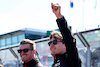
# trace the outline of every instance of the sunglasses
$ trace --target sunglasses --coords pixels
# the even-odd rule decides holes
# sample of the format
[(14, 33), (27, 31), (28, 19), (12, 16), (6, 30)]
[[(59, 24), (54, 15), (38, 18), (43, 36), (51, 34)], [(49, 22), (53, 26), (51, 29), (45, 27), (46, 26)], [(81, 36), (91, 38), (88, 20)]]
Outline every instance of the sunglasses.
[(48, 42), (49, 47), (51, 44), (52, 42), (54, 46), (55, 44), (56, 46), (57, 42), (63, 42), (65, 41), (58, 40), (55, 40)]
[(34, 50), (33, 49), (29, 49), (28, 48), (24, 49), (23, 50), (21, 49), (18, 50), (17, 49), (18, 53), (22, 53), (22, 50), (25, 54), (26, 53), (30, 50)]

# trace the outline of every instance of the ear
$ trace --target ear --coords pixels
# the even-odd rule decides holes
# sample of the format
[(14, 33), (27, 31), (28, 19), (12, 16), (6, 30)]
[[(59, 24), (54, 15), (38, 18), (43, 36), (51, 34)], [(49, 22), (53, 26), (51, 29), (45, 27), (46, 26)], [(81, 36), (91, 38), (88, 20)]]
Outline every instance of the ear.
[(36, 50), (33, 50), (34, 55), (36, 52)]
[(64, 43), (63, 46), (64, 45), (63, 47), (66, 51), (66, 47)]

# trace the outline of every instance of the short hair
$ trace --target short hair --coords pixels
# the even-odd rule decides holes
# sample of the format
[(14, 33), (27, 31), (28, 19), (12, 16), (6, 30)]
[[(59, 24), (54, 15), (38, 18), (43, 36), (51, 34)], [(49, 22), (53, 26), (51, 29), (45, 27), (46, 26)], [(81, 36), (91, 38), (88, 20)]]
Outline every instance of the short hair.
[(63, 40), (62, 34), (58, 31), (52, 31), (50, 37), (49, 35), (49, 40), (50, 40), (54, 37), (56, 39)]
[(28, 39), (24, 39), (20, 41), (20, 45), (26, 44), (30, 44), (30, 47), (34, 50), (36, 50), (36, 46), (34, 41)]

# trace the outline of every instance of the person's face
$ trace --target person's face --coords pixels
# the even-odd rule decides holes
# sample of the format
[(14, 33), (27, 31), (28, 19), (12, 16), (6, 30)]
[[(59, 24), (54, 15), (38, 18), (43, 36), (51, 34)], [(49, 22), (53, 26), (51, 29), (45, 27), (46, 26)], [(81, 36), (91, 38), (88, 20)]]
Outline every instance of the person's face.
[[(65, 43), (64, 45), (61, 41), (57, 41), (57, 44), (55, 44), (51, 43), (50, 47), (51, 55), (62, 54), (64, 54), (66, 51)], [(53, 38), (49, 41), (53, 41), (57, 39)]]
[[(32, 60), (34, 56), (34, 54), (33, 50), (29, 50), (26, 52), (22, 51), (20, 54), (20, 58), (21, 56), (22, 61), (26, 63)], [(30, 44), (24, 44), (20, 45), (20, 50), (29, 49), (30, 49)]]

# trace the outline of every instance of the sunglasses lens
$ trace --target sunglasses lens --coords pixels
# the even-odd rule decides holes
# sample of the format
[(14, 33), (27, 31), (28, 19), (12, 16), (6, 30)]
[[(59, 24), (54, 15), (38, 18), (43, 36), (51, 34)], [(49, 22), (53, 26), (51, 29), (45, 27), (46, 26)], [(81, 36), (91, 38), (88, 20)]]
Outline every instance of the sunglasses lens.
[(18, 53), (21, 53), (22, 51), (23, 50), (18, 50)]
[(57, 44), (57, 40), (54, 40), (53, 43), (54, 45)]
[(18, 53), (22, 53), (22, 50), (25, 54), (26, 53), (30, 50), (33, 50), (31, 49), (25, 49), (21, 50), (22, 49), (18, 50), (17, 49)]
[(52, 41), (48, 42), (49, 47), (50, 46), (52, 42), (50, 42)]
[[(54, 40), (53, 43), (54, 45), (57, 44), (57, 40)], [(52, 42), (51, 40), (50, 42), (48, 42), (49, 47), (50, 46)]]
[(25, 49), (23, 50), (25, 54), (26, 53), (30, 50), (28, 49)]

